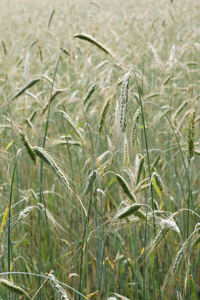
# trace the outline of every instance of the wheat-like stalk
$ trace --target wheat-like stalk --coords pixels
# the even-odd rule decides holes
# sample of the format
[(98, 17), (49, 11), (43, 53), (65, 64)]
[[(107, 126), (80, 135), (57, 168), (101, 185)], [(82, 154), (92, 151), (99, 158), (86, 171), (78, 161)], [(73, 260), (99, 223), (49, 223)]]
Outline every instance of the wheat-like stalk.
[(141, 154), (137, 154), (135, 160), (135, 179), (136, 185), (138, 185), (142, 172), (144, 164), (144, 158)]
[(156, 172), (153, 172), (152, 177), (153, 178), (154, 178), (157, 185), (161, 192), (163, 192), (165, 187), (161, 178)]
[(176, 120), (177, 118), (183, 110), (187, 105), (189, 101), (190, 100), (185, 100), (178, 108), (175, 112), (173, 116), (174, 122), (176, 125)]
[(39, 81), (42, 79), (39, 78), (37, 78), (32, 80), (26, 85), (18, 92), (12, 97), (12, 101), (14, 100), (23, 94), (26, 90), (30, 88), (34, 85)]
[(146, 214), (140, 209), (142, 206), (143, 205), (139, 203), (136, 203), (129, 205), (124, 208), (124, 209), (119, 211), (116, 216), (119, 220), (127, 219), (127, 217), (129, 221), (133, 222), (133, 218), (130, 219), (129, 217), (134, 214), (137, 218), (139, 222), (139, 220), (144, 221), (146, 220)]
[(120, 131), (120, 111), (119, 102), (116, 98), (116, 102), (115, 115), (115, 121), (116, 131), (118, 135)]
[(86, 195), (91, 189), (93, 183), (98, 173), (96, 170), (92, 170), (92, 172), (90, 173), (86, 187), (84, 191), (84, 195)]
[(25, 220), (31, 212), (33, 209), (38, 208), (37, 206), (28, 206), (26, 207), (20, 211), (20, 212), (17, 217), (17, 221), (20, 222), (24, 222)]
[(52, 145), (54, 146), (57, 145), (55, 146), (60, 145), (66, 145), (77, 146), (81, 147), (82, 145), (80, 142), (72, 140), (68, 140), (70, 139), (66, 137), (66, 140), (55, 140)]
[(150, 243), (144, 251), (144, 252), (139, 258), (140, 262), (144, 257), (147, 258), (149, 257), (150, 253), (159, 247), (164, 238), (166, 238), (166, 236), (170, 230), (173, 230), (179, 234), (180, 234), (180, 232), (179, 228), (174, 220), (171, 215), (168, 219), (164, 219), (163, 216), (164, 214), (165, 216), (165, 212), (161, 211), (157, 210), (159, 211), (154, 211), (153, 213), (149, 213), (147, 216), (148, 223), (155, 225), (161, 229), (156, 233), (156, 234)]
[(52, 282), (54, 286), (59, 293), (61, 297), (60, 299), (65, 300), (72, 300), (72, 299), (68, 292), (62, 287), (60, 283), (53, 274), (48, 274), (48, 280), (49, 278), (51, 283)]
[(175, 258), (173, 265), (172, 265), (170, 273), (167, 274), (163, 285), (162, 287), (162, 291), (163, 293), (166, 287), (166, 286), (172, 284), (173, 280), (176, 276), (178, 272), (180, 269), (182, 263), (184, 259), (185, 252), (187, 247), (187, 244), (186, 241), (178, 252)]
[(186, 245), (184, 242), (184, 244), (178, 252), (174, 261), (170, 275), (170, 279), (174, 278), (179, 270), (183, 261), (184, 257), (184, 254), (186, 249)]
[[(170, 271), (166, 276), (162, 289), (163, 292), (166, 287), (166, 286), (172, 284), (173, 282), (173, 280), (176, 276), (181, 267), (181, 265), (184, 260), (185, 254), (189, 244), (189, 243), (192, 238), (192, 243), (191, 241), (192, 246), (196, 245), (196, 243), (200, 240), (198, 231), (199, 231), (200, 228), (197, 223), (195, 230), (191, 233), (191, 234), (185, 241), (180, 249), (176, 255), (176, 256), (172, 265)], [(194, 239), (194, 234), (195, 236), (197, 232), (197, 235)]]
[(117, 214), (117, 218), (119, 219), (123, 219), (128, 217), (132, 215), (132, 214), (136, 214), (136, 213), (142, 206), (143, 205), (139, 203), (135, 203), (133, 204), (132, 204), (126, 207)]
[(38, 204), (37, 208), (38, 208), (43, 212), (45, 213), (48, 219), (53, 227), (58, 230), (59, 229), (63, 231), (65, 231), (63, 227), (57, 222), (55, 218), (50, 211), (50, 210), (45, 207), (44, 206), (43, 204), (39, 203)]
[(23, 120), (26, 125), (30, 128), (33, 128), (33, 125), (28, 118), (26, 118)]
[(139, 122), (140, 115), (141, 113), (141, 109), (139, 108), (135, 113), (133, 119), (133, 124), (132, 131), (131, 140), (133, 147), (134, 147), (137, 140), (137, 130)]
[(144, 253), (139, 257), (139, 261), (142, 261), (144, 257), (147, 258), (148, 258), (151, 252), (158, 248), (163, 239), (164, 239), (170, 230), (170, 228), (168, 227), (166, 227), (164, 228), (157, 233), (148, 246), (144, 251)]
[(5, 42), (2, 40), (2, 44), (4, 52), (4, 55), (7, 55), (7, 50)]
[(33, 148), (36, 154), (45, 162), (49, 165), (57, 176), (62, 182), (64, 185), (68, 190), (71, 190), (71, 188), (69, 184), (68, 180), (65, 175), (55, 162), (51, 156), (42, 148), (35, 146)]
[(161, 64), (160, 58), (159, 57), (156, 51), (156, 50), (150, 42), (148, 48), (150, 49), (152, 53), (156, 63), (159, 65)]
[(153, 162), (151, 166), (151, 170), (152, 172), (155, 168), (161, 157), (159, 154)]
[(108, 112), (110, 106), (111, 98), (109, 98), (106, 102), (106, 103), (101, 113), (100, 121), (99, 126), (99, 131), (98, 129), (99, 133), (99, 137), (100, 135), (105, 122), (106, 116)]
[(174, 45), (173, 44), (170, 50), (170, 55), (168, 60), (165, 65), (166, 67), (168, 66), (170, 70), (172, 69), (175, 63), (176, 59), (175, 60), (176, 46)]
[(122, 188), (124, 192), (127, 196), (128, 198), (134, 202), (136, 202), (136, 198), (135, 196), (131, 191), (129, 187), (127, 182), (126, 181), (121, 175), (117, 174), (116, 173), (116, 178), (118, 182)]
[(61, 110), (57, 111), (63, 115), (63, 116), (71, 126), (76, 134), (82, 139), (83, 139), (81, 134), (77, 127), (71, 119), (69, 115), (65, 112)]
[(104, 152), (97, 158), (99, 163), (103, 163), (103, 162), (105, 159), (110, 160), (112, 157), (112, 152), (108, 150)]
[(36, 154), (27, 137), (21, 130), (20, 132), (20, 137), (22, 142), (25, 147), (28, 154), (34, 163), (36, 164)]
[(0, 279), (0, 286), (3, 286), (8, 289), (8, 290), (17, 294), (26, 296), (29, 299), (31, 299), (29, 295), (18, 285), (7, 279), (1, 276)]
[(130, 74), (128, 73), (130, 72), (126, 73), (123, 79), (121, 90), (121, 94), (120, 99), (121, 99), (120, 108), (120, 124), (121, 132), (125, 132), (126, 128), (127, 120), (128, 102), (129, 100), (128, 96), (129, 84)]
[(12, 226), (14, 226), (18, 223), (16, 222), (21, 222), (23, 224), (26, 220), (30, 213), (34, 211), (32, 210), (38, 209), (42, 212), (46, 212), (45, 213), (48, 218), (48, 219), (52, 225), (55, 229), (59, 229), (58, 228), (64, 231), (63, 227), (58, 223), (50, 211), (46, 208), (44, 208), (43, 204), (39, 203), (36, 205), (32, 206), (28, 206), (21, 210), (17, 216), (13, 218), (15, 218), (16, 219), (12, 222)]
[(101, 43), (91, 36), (90, 36), (86, 34), (80, 33), (76, 33), (73, 37), (73, 38), (77, 38), (88, 41), (89, 42), (97, 47), (103, 51), (107, 54), (111, 55), (109, 56), (114, 56), (111, 51), (112, 50), (110, 50), (105, 46), (101, 44)]
[(130, 160), (129, 159), (129, 155), (128, 142), (125, 131), (124, 133), (124, 144), (123, 159), (123, 165), (126, 166), (128, 165)]
[(63, 89), (60, 89), (56, 90), (51, 96), (49, 100), (48, 98), (48, 100), (43, 108), (42, 113), (43, 114), (45, 113), (49, 106), (53, 101), (56, 97), (58, 95), (61, 93), (65, 92), (69, 92), (67, 90)]
[(33, 121), (38, 111), (38, 108), (36, 108), (32, 113), (29, 118), (30, 122), (34, 122)]
[(94, 92), (96, 90), (97, 84), (93, 84), (89, 89), (83, 100), (83, 104), (86, 104), (90, 98), (91, 96)]
[(189, 116), (188, 133), (188, 155), (190, 160), (194, 155), (194, 147), (195, 149), (194, 143), (194, 139), (195, 131), (194, 127), (195, 121), (195, 111), (191, 111), (190, 115)]

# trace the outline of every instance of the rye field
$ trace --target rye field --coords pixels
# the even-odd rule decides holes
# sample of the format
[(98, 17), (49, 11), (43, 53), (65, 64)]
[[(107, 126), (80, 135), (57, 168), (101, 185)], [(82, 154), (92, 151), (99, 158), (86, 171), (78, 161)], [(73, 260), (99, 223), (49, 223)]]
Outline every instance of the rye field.
[(57, 1), (1, 0), (0, 23), (0, 272), (0, 299), (65, 299), (118, 300), (160, 299), (197, 300), (200, 296), (200, 69), (200, 0), (147, 0)]

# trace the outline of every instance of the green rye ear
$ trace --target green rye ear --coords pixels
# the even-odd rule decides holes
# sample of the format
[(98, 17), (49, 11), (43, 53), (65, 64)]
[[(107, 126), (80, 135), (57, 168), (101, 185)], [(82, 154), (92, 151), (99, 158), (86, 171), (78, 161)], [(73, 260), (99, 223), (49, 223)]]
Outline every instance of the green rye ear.
[(194, 126), (195, 122), (195, 111), (191, 111), (191, 112), (189, 116), (188, 133), (188, 154), (190, 160), (194, 155), (194, 140), (195, 130)]
[(24, 295), (25, 296), (29, 299), (31, 299), (29, 295), (18, 285), (14, 283), (10, 280), (7, 279), (3, 277), (0, 277), (0, 286), (2, 286), (9, 290), (10, 291), (20, 295)]

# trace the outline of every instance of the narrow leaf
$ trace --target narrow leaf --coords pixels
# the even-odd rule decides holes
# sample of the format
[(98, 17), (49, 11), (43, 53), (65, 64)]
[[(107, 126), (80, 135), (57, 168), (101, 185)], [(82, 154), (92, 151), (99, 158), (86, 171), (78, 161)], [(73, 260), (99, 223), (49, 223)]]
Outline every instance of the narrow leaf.
[(192, 294), (192, 299), (195, 300), (196, 300), (196, 295), (194, 282), (193, 277), (192, 275), (189, 275), (189, 283)]
[(7, 215), (8, 217), (10, 203), (9, 202), (6, 208), (5, 213), (4, 213), (2, 222), (0, 230), (0, 238), (4, 227), (6, 223), (6, 221)]
[(86, 297), (89, 299), (95, 295), (98, 295), (99, 294), (99, 290), (96, 291), (87, 295)]
[(7, 151), (13, 143), (14, 141), (14, 139), (12, 139), (10, 143), (9, 143), (5, 149), (5, 151)]

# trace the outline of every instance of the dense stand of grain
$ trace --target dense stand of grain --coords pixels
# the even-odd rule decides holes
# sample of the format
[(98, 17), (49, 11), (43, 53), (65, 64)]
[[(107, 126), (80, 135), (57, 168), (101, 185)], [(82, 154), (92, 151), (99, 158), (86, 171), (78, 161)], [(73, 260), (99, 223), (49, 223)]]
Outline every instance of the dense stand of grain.
[(77, 1), (2, 0), (0, 15), (0, 186), (0, 299), (93, 299), (137, 299), (198, 299), (200, 295), (200, 232), (199, 179), (200, 61), (199, 16), (200, 0), (161, 0), (121, 1), (117, 0)]

